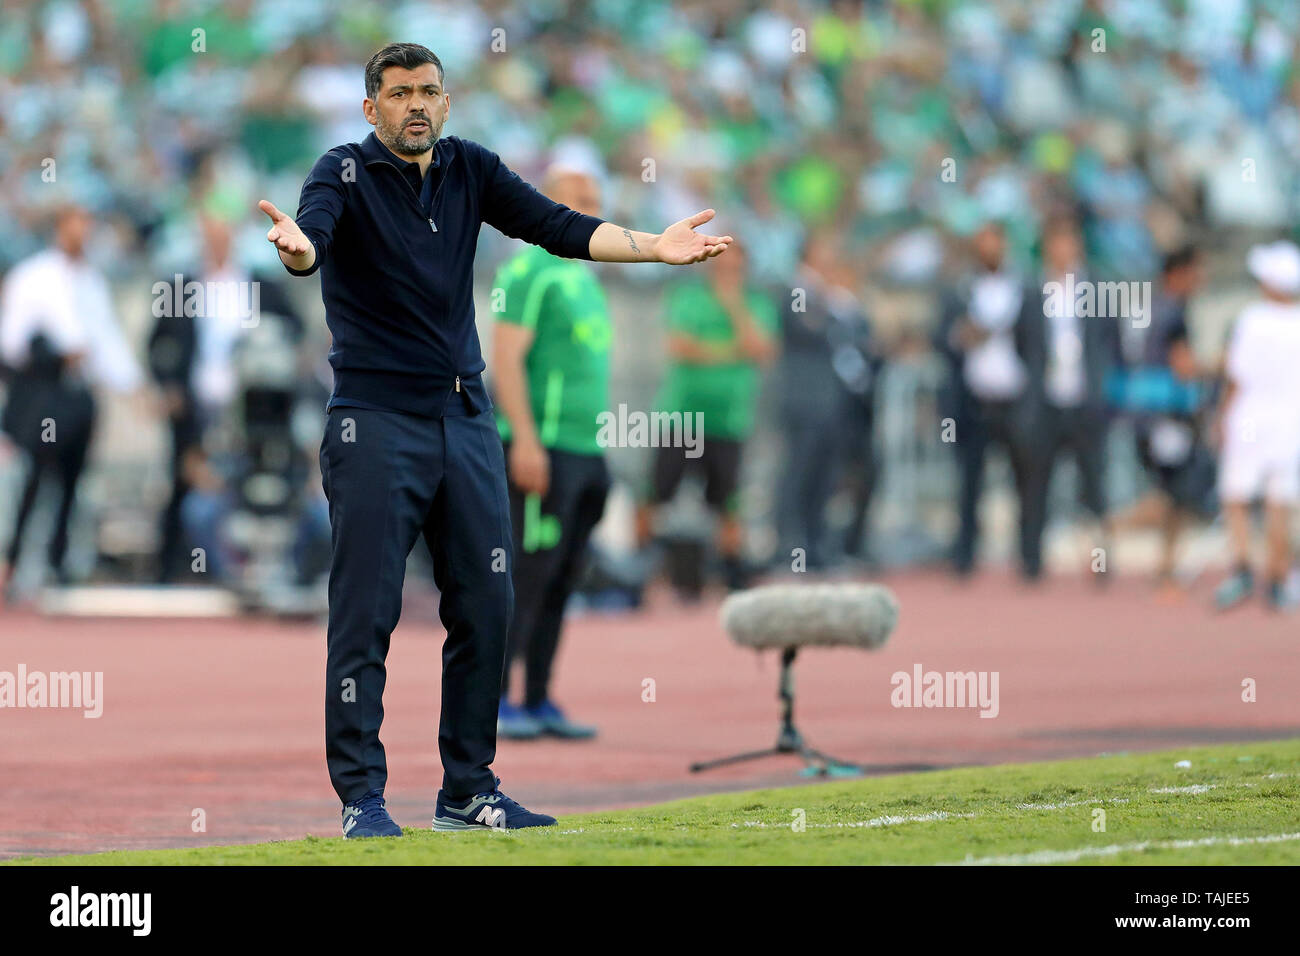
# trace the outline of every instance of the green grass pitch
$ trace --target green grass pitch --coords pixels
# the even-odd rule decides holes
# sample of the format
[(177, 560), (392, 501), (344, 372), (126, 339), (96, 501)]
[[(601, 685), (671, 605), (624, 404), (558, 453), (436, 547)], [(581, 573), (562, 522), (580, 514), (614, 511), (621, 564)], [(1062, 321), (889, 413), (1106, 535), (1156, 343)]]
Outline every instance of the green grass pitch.
[(999, 864), (1034, 863), (1125, 864), (1300, 864), (1300, 739), (1107, 756), (1061, 762), (967, 768), (899, 776), (864, 778), (697, 798), (637, 809), (561, 817), (559, 827), (540, 830), (447, 834), (409, 827), (403, 838), (345, 842), (340, 836), (244, 845), (109, 853), (11, 861), (32, 864), (160, 865), (375, 864)]

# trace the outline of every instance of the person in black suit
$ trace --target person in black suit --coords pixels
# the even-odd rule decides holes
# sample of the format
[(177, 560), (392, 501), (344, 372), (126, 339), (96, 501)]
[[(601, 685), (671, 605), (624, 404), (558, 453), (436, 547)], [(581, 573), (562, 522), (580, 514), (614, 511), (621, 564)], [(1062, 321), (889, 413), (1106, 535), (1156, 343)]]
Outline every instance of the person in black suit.
[(181, 525), (181, 504), (190, 487), (185, 477), (184, 461), (188, 450), (200, 444), (202, 432), (191, 380), (196, 348), (195, 318), (182, 312), (178, 315), (168, 314), (159, 317), (149, 338), (147, 355), (149, 368), (161, 391), (163, 408), (172, 438), (170, 466), (172, 490), (161, 519), (158, 579), (160, 583), (170, 581), (185, 562)]
[(978, 512), (987, 450), (998, 445), (1007, 453), (1020, 506), (1020, 538), (1022, 563), (1027, 567), (1035, 562), (1033, 547), (1024, 533), (1029, 449), (1024, 419), (1027, 372), (1016, 349), (1015, 330), (1026, 295), (1023, 278), (1013, 273), (1006, 263), (1006, 235), (1000, 222), (988, 221), (977, 230), (969, 244), (975, 267), (945, 294), (933, 345), (948, 362), (950, 373), (940, 396), (942, 416), (952, 422), (952, 438), (960, 467), (959, 530), (952, 549), (953, 571), (963, 576), (973, 571), (979, 536)]
[[(872, 443), (875, 384), (882, 362), (873, 343), (870, 323), (853, 289), (853, 275), (838, 256), (839, 241), (827, 232), (809, 238), (792, 288), (803, 291), (799, 310), (792, 309), (784, 315), (780, 380), (789, 386), (781, 389), (781, 421), (786, 440), (786, 454), (778, 502), (782, 548), (777, 558), (787, 562), (794, 548), (804, 548), (806, 570), (823, 570), (836, 558), (858, 556), (862, 553), (866, 518), (876, 471)], [(839, 479), (847, 479), (854, 507), (843, 542), (834, 547), (825, 538), (825, 512), (827, 504)]]
[[(189, 478), (195, 459), (202, 459), (203, 436), (231, 395), (227, 394), (234, 384), (230, 372), (234, 337), (246, 323), (256, 321), (253, 317), (234, 320), (219, 313), (223, 304), (238, 311), (251, 301), (237, 285), (257, 283), (259, 311), (279, 316), (294, 341), (301, 339), (304, 324), (280, 282), (241, 270), (232, 257), (233, 228), (227, 221), (205, 216), (200, 221), (203, 239), (203, 262), (201, 268), (162, 284), (168, 287), (166, 308), (161, 308), (148, 342), (148, 366), (159, 388), (172, 440), (170, 468), (173, 488), (160, 520), (160, 543), (157, 574), (160, 584), (176, 580), (190, 564), (190, 548), (183, 529), (182, 504), (193, 486)], [(174, 282), (187, 291), (192, 280), (204, 288), (201, 310), (175, 309), (170, 290)], [(214, 294), (219, 288), (229, 295)]]
[[(1042, 285), (1027, 290), (1015, 332), (1016, 347), (1027, 373), (1025, 409), (1029, 447), (1025, 515), (1026, 576), (1032, 579), (1041, 575), (1041, 542), (1046, 523), (1048, 491), (1055, 464), (1062, 452), (1072, 452), (1078, 467), (1081, 503), (1101, 527), (1097, 545), (1108, 551), (1109, 529), (1104, 481), (1105, 451), (1109, 423), (1105, 402), (1105, 376), (1121, 360), (1117, 316), (1094, 314), (1103, 310), (1103, 297), (1094, 295), (1091, 311), (1068, 292), (1082, 290), (1090, 280), (1086, 274), (1080, 233), (1074, 218), (1060, 215), (1049, 218), (1042, 230)], [(1092, 568), (1099, 573), (1109, 566), (1107, 561)]]

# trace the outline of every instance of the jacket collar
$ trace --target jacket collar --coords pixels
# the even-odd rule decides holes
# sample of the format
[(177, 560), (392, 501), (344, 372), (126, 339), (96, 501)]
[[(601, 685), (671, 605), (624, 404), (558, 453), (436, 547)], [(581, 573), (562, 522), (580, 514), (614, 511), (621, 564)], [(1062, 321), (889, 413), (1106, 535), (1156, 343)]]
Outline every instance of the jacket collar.
[[(385, 146), (378, 138), (373, 130), (360, 144), (360, 148), (365, 165), (380, 162), (387, 163), (401, 170), (406, 167), (416, 165), (415, 161), (408, 161), (398, 156)], [(441, 166), (440, 155), (440, 145), (442, 141), (441, 137), (434, 143), (431, 168), (437, 168)]]

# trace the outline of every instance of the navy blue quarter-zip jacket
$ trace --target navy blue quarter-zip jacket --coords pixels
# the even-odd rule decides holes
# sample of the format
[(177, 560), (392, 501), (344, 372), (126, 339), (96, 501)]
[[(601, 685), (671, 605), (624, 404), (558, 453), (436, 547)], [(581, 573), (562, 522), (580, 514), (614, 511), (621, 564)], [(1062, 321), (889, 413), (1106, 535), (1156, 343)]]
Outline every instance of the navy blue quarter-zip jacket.
[(286, 269), (293, 275), (308, 275), (320, 268), (327, 323), (334, 340), (328, 357), (336, 375), (331, 405), (354, 404), (432, 416), (491, 408), (480, 374), (485, 369), (475, 325), (472, 289), (473, 265), (480, 225), (486, 222), (506, 235), (538, 245), (557, 256), (590, 260), (589, 238), (603, 220), (582, 214), (547, 198), (509, 169), (494, 152), (472, 141), (449, 135), (436, 141), (432, 164), (422, 182), (417, 163), (403, 161), (371, 134), (362, 142), (332, 148), (315, 164), (303, 186), (295, 222), (317, 250), (311, 270)]

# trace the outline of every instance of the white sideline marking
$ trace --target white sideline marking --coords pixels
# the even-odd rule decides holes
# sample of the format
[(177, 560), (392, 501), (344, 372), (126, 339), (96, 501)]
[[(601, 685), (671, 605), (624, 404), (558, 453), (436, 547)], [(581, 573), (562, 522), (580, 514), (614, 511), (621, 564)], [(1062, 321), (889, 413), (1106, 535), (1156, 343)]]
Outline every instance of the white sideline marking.
[[(1089, 800), (1082, 800), (1057, 803), (1029, 804), (1017, 804), (1015, 809), (1026, 810), (1054, 810), (1101, 803), (1126, 803), (1130, 801), (1126, 798), (1096, 798)], [(1220, 788), (1221, 784), (1196, 784), (1184, 786), (1149, 788), (1148, 792), (1152, 794), (1185, 795), (1196, 795)], [(1249, 782), (1237, 782), (1229, 785), (1236, 787), (1252, 787), (1257, 785)], [(1290, 775), (1276, 774), (1269, 774), (1269, 778)]]
[[(1201, 841), (1171, 841), (1164, 843), (1146, 843), (1085, 849), (1078, 851), (1040, 851), (1041, 854), (1080, 853), (1085, 856), (1105, 855), (1149, 848), (1185, 848), (1221, 842), (1238, 843), (1273, 842), (1300, 838), (1300, 834), (1280, 834), (1261, 838), (1208, 838), (1212, 843)], [(973, 819), (985, 815), (980, 813), (951, 813), (944, 810), (915, 815), (887, 815), (863, 821), (835, 823), (806, 823), (804, 827), (815, 829), (875, 828), (911, 823), (936, 822), (952, 819)], [(1056, 810), (1103, 804), (1128, 804), (1129, 798), (1098, 798), (1055, 803), (1025, 803), (1013, 805), (1016, 810)], [(1225, 786), (1240, 787), (1254, 787), (1259, 785), (1251, 782), (1236, 782), (1229, 784), (1198, 784), (1176, 787), (1148, 788), (1148, 794), (1195, 795)], [(1057, 862), (1054, 858), (1038, 861), (1030, 859), (1040, 854), (1027, 854), (1020, 856), (992, 857), (940, 865), (975, 865), (1000, 862)], [(731, 828), (786, 829), (790, 823), (767, 823), (760, 820), (729, 824)], [(616, 828), (598, 828), (599, 832), (641, 832), (649, 828), (625, 826)], [(1295, 773), (1275, 772), (1261, 775), (1262, 780), (1295, 777)], [(586, 827), (557, 831), (557, 835), (572, 835), (587, 832)], [(679, 830), (695, 829), (678, 826)], [(1058, 862), (1069, 862), (1064, 857)]]
[(1222, 845), (1235, 846), (1300, 840), (1300, 832), (1293, 832), (1251, 837), (1215, 836), (1195, 839), (1156, 841), (1144, 841), (1136, 843), (1098, 847), (1083, 847), (1071, 850), (1045, 850), (1028, 853), (976, 858), (970, 857), (956, 863), (940, 864), (964, 866), (977, 865), (1010, 865), (1068, 863), (1091, 857), (1106, 857), (1128, 852), (1141, 852), (1152, 849), (1184, 849)]
[(1034, 804), (1018, 804), (1015, 808), (1021, 810), (1054, 810), (1103, 803), (1120, 804), (1129, 803), (1129, 798), (1093, 798), (1095, 799), (1064, 802), (1060, 803)]
[[(954, 814), (943, 811), (934, 811), (919, 815), (903, 816), (889, 815), (862, 821), (835, 823), (806, 823), (805, 828), (875, 828), (915, 822), (932, 822), (950, 819), (972, 819), (978, 814)], [(789, 823), (772, 824), (760, 821), (746, 821), (742, 824), (731, 823), (732, 828), (744, 827), (785, 829), (790, 827)]]

